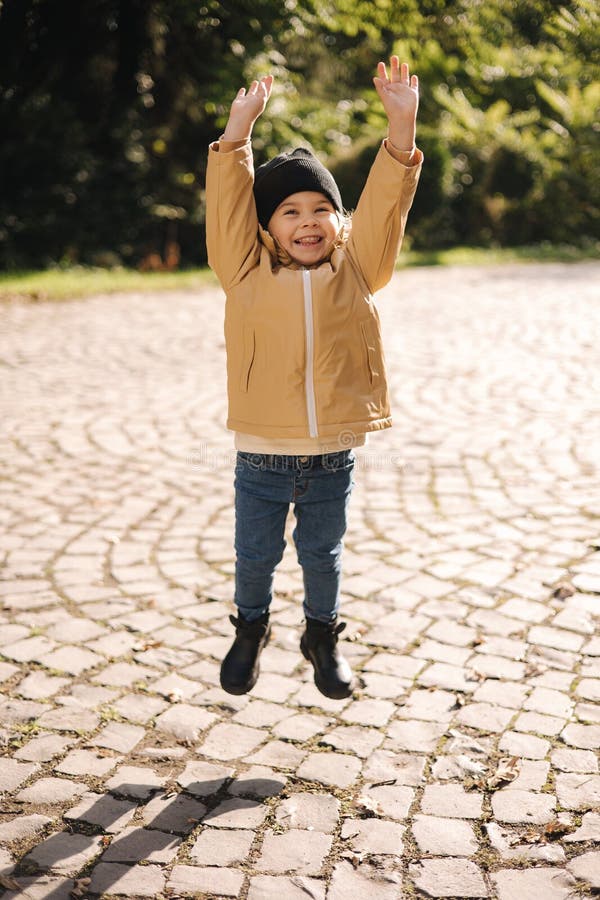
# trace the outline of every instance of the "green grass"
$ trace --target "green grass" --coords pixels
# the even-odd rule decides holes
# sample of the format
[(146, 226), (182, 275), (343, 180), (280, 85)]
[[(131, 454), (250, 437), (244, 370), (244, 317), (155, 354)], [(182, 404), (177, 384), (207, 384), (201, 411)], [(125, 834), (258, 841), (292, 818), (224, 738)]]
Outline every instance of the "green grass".
[(109, 269), (76, 266), (67, 269), (56, 268), (39, 271), (31, 271), (0, 273), (0, 300), (12, 297), (24, 297), (34, 300), (60, 300), (77, 298), (106, 293), (135, 292), (151, 292), (175, 290), (190, 290), (217, 285), (216, 278), (209, 268), (189, 270), (178, 272), (155, 272), (143, 273), (133, 269), (116, 268)]
[[(141, 273), (136, 270), (120, 268), (109, 269), (75, 266), (70, 268), (54, 268), (41, 271), (31, 271), (0, 273), (0, 300), (18, 297), (34, 300), (65, 300), (106, 293), (135, 292), (153, 292), (175, 290), (194, 290), (218, 285), (215, 276), (207, 267), (170, 273), (166, 272)], [(532, 246), (490, 249), (474, 247), (458, 247), (442, 250), (420, 251), (405, 251), (399, 257), (399, 267), (456, 265), (475, 266), (535, 262), (574, 262), (589, 259), (600, 259), (600, 245), (591, 245), (586, 248), (564, 245), (541, 244)]]
[(515, 263), (574, 262), (592, 259), (600, 260), (600, 244), (591, 244), (587, 248), (564, 244), (541, 243), (536, 245), (502, 248), (489, 248), (462, 246), (439, 250), (421, 251), (406, 251), (399, 256), (399, 267), (416, 266), (464, 265), (471, 266), (494, 265)]

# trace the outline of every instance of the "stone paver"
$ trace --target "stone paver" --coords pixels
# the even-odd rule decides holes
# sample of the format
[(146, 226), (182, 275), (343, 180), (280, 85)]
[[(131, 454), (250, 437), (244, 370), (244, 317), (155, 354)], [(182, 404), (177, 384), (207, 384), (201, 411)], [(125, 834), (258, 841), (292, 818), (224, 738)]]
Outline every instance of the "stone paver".
[(121, 800), (114, 798), (110, 793), (100, 794), (91, 792), (83, 795), (79, 803), (64, 814), (66, 822), (80, 822), (99, 826), (107, 833), (118, 833), (128, 824), (135, 812), (137, 804), (128, 800)]
[(433, 816), (418, 815), (413, 819), (412, 832), (420, 850), (426, 854), (445, 856), (472, 856), (479, 848), (471, 825), (465, 822)]
[(176, 892), (176, 896), (196, 896), (208, 893), (212, 894), (216, 893), (221, 897), (238, 897), (244, 878), (243, 873), (235, 869), (197, 866), (178, 865), (173, 868), (167, 884), (168, 890)]
[(494, 815), (498, 821), (508, 823), (528, 823), (540, 825), (550, 821), (553, 817), (556, 800), (553, 795), (544, 794), (521, 790), (513, 789), (497, 792), (492, 799), (492, 807)]
[(570, 861), (567, 867), (572, 874), (578, 878), (588, 882), (593, 889), (600, 889), (600, 851), (596, 850), (581, 855)]
[(12, 891), (6, 891), (2, 897), (8, 900), (72, 900), (72, 892), (75, 886), (74, 879), (50, 875), (38, 875), (34, 877), (26, 877), (20, 876), (17, 882), (20, 886), (20, 890)]
[(265, 806), (255, 801), (241, 798), (225, 800), (210, 812), (204, 816), (203, 821), (217, 828), (229, 828), (252, 829), (258, 828), (264, 819), (268, 811)]
[(65, 833), (61, 833), (52, 836), (35, 846), (26, 859), (30, 860), (36, 864), (40, 869), (66, 875), (74, 875), (91, 859), (99, 854), (102, 848), (102, 843), (99, 837)]
[(248, 900), (280, 900), (284, 898), (288, 900), (306, 900), (310, 898), (314, 900), (325, 900), (325, 886), (322, 881), (304, 876), (295, 876), (291, 877), (260, 875), (251, 877), (248, 896)]
[(142, 816), (144, 824), (149, 827), (170, 833), (187, 834), (195, 829), (206, 813), (206, 806), (198, 800), (185, 794), (160, 794), (145, 804), (142, 810)]
[(323, 862), (331, 847), (333, 838), (317, 831), (291, 829), (283, 834), (276, 834), (270, 831), (265, 833), (260, 857), (255, 861), (255, 866), (258, 871), (275, 874), (290, 872), (306, 875), (316, 875), (320, 874)]
[(581, 826), (573, 832), (569, 834), (564, 838), (565, 842), (574, 842), (592, 840), (597, 842), (600, 841), (600, 813), (589, 812), (583, 815), (582, 819)]
[(340, 802), (335, 798), (326, 794), (318, 794), (310, 792), (294, 793), (279, 804), (276, 814), (276, 821), (284, 827), (300, 829), (313, 829), (319, 832), (332, 833), (337, 825), (340, 809)]
[(328, 900), (346, 900), (349, 896), (357, 900), (402, 900), (402, 879), (400, 873), (391, 869), (387, 869), (379, 865), (374, 866), (367, 863), (356, 865), (344, 861), (335, 865), (327, 896)]
[(29, 778), (38, 768), (37, 764), (21, 762), (15, 759), (3, 759), (0, 771), (0, 791), (4, 793), (13, 791)]
[(43, 829), (53, 821), (50, 817), (37, 814), (30, 815), (22, 815), (17, 818), (3, 822), (0, 826), (0, 842), (4, 844), (30, 837)]
[[(109, 295), (65, 302), (0, 301), (0, 865), (23, 886), (8, 898), (112, 897), (212, 896), (269, 900), (400, 900), (404, 896), (563, 900), (598, 889), (600, 686), (597, 400), (593, 391), (600, 338), (599, 263), (401, 270), (377, 300), (385, 342), (395, 428), (372, 436), (356, 453), (356, 478), (345, 545), (342, 614), (349, 623), (341, 643), (358, 674), (357, 691), (343, 702), (321, 696), (299, 651), (303, 588), (288, 516), (286, 552), (276, 574), (272, 640), (264, 653), (261, 675), (250, 696), (230, 697), (219, 687), (219, 662), (230, 643), (233, 588), (233, 441), (227, 430), (222, 293), (208, 286), (197, 293)], [(565, 826), (565, 834), (549, 841), (544, 830)], [(517, 778), (502, 781), (503, 765)]]
[(94, 868), (89, 889), (90, 893), (103, 895), (104, 894), (154, 898), (160, 895), (165, 885), (165, 877), (162, 870), (157, 865), (139, 865), (131, 866), (115, 863), (107, 863), (101, 862)]
[(50, 778), (41, 778), (22, 790), (16, 795), (16, 799), (21, 802), (39, 805), (64, 803), (82, 794), (87, 790), (84, 783), (71, 781), (65, 778)]
[(181, 840), (159, 831), (154, 831), (143, 828), (130, 827), (123, 830), (112, 842), (103, 854), (103, 862), (124, 862), (129, 863), (140, 862), (144, 860), (158, 864), (167, 864), (173, 860), (177, 853)]
[(433, 785), (426, 786), (422, 799), (421, 806), (422, 811), (427, 814), (445, 816), (451, 818), (462, 818), (475, 819), (481, 816), (482, 806), (482, 795), (475, 792), (466, 792), (462, 786), (453, 784)]
[(566, 871), (554, 868), (536, 868), (527, 870), (512, 869), (502, 870), (492, 875), (491, 879), (497, 892), (498, 900), (542, 900), (566, 900), (573, 897), (576, 883), (574, 878)]
[(341, 836), (353, 850), (359, 853), (363, 852), (367, 853), (389, 855), (401, 857), (403, 852), (403, 841), (404, 827), (394, 822), (372, 818), (364, 820), (355, 820), (347, 819), (342, 826)]
[(573, 810), (586, 810), (600, 807), (600, 775), (591, 775), (575, 773), (556, 775), (556, 789), (558, 801), (563, 808)]
[(483, 898), (489, 896), (483, 877), (477, 865), (467, 860), (448, 857), (443, 859), (427, 859), (411, 865), (409, 869), (409, 873), (418, 889), (426, 896), (435, 897)]
[(146, 800), (159, 791), (163, 784), (163, 779), (156, 774), (154, 770), (137, 766), (120, 766), (110, 779), (105, 782), (106, 786), (113, 794), (127, 797), (137, 800)]
[(190, 850), (190, 854), (196, 864), (200, 865), (223, 866), (230, 866), (244, 861), (247, 857), (254, 839), (253, 832), (246, 830), (236, 830), (232, 829), (226, 830), (206, 828), (200, 833), (198, 838)]
[(297, 772), (298, 776), (309, 781), (314, 781), (324, 784), (344, 788), (348, 787), (354, 782), (360, 771), (361, 765), (359, 760), (349, 754), (331, 753), (313, 753), (299, 766)]

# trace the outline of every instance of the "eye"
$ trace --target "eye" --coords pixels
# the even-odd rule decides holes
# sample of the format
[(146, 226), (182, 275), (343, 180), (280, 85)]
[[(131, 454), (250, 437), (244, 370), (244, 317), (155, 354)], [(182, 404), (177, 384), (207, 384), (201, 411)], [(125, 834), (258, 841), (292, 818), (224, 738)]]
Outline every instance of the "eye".
[(287, 209), (284, 213), (284, 215), (292, 215), (296, 213), (296, 210), (292, 209)]

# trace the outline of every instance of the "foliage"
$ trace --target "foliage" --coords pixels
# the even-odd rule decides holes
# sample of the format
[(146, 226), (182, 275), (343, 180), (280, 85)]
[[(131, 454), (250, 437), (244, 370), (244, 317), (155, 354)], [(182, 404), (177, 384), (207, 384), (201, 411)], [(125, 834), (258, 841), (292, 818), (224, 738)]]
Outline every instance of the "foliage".
[(516, 5), (512, 0), (449, 0), (199, 0), (4, 0), (0, 15), (0, 266), (35, 267), (56, 263), (135, 264), (177, 242), (186, 266), (204, 261), (203, 186), (207, 143), (219, 135), (237, 87), (267, 70), (277, 75), (272, 99), (254, 134), (257, 162), (298, 144), (310, 145), (337, 174), (347, 208), (356, 204), (368, 167), (385, 132), (385, 120), (371, 83), (377, 60), (397, 51), (419, 73), (422, 89), (418, 139), (427, 157), (409, 228), (414, 247), (431, 248), (461, 243), (513, 245), (544, 240), (592, 244), (599, 239), (600, 132), (598, 122), (600, 55), (597, 39), (600, 15), (595, 0), (530, 0)]

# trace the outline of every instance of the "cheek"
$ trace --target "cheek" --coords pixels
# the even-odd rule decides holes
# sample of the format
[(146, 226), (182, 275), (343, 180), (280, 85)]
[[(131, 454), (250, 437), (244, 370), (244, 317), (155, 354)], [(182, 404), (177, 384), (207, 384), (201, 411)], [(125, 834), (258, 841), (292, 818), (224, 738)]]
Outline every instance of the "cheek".
[(335, 239), (341, 228), (341, 224), (336, 217), (332, 217), (329, 221), (327, 231), (328, 238), (332, 241)]
[(268, 230), (272, 237), (281, 243), (283, 239), (285, 239), (286, 230), (283, 223), (276, 221), (271, 220), (269, 224)]

